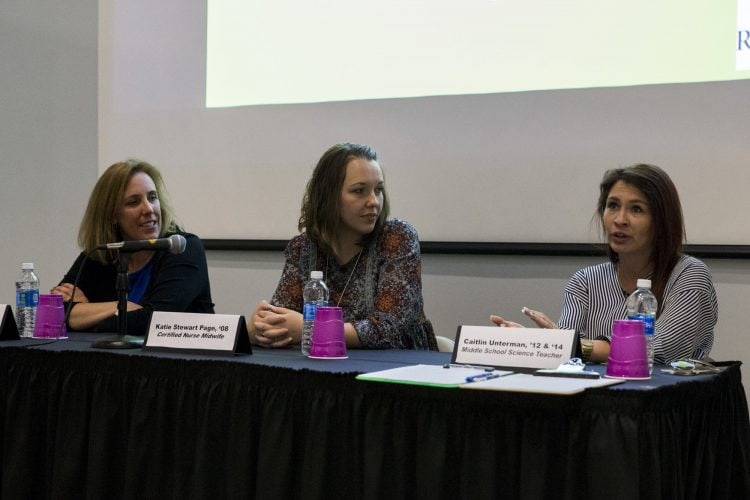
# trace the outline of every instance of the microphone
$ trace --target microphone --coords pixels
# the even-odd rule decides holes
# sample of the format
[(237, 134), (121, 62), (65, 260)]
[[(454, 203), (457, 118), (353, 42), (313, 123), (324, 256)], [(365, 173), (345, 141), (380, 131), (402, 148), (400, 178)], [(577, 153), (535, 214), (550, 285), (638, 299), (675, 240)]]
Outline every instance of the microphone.
[(144, 250), (157, 251), (166, 250), (173, 254), (179, 254), (185, 251), (186, 245), (186, 238), (178, 234), (174, 234), (167, 238), (143, 240), (138, 240), (124, 241), (116, 243), (110, 243), (99, 245), (96, 249), (109, 250), (116, 250), (122, 252), (136, 252)]

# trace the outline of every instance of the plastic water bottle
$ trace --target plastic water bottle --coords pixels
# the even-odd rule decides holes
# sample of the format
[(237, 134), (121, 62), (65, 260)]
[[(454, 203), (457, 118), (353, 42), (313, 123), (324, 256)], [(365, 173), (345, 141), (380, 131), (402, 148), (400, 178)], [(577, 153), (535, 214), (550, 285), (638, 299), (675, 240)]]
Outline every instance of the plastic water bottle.
[(651, 290), (651, 281), (647, 279), (637, 279), (637, 289), (628, 297), (627, 302), (628, 319), (635, 320), (641, 320), (644, 324), (644, 332), (646, 339), (647, 352), (649, 367), (649, 375), (652, 372), (654, 359), (653, 342), (656, 315), (658, 308), (658, 302)]
[(39, 296), (39, 281), (34, 272), (34, 263), (23, 263), (21, 275), (16, 282), (16, 322), (21, 337), (33, 337), (37, 309)]
[(312, 338), (312, 332), (317, 306), (325, 306), (328, 304), (329, 292), (327, 287), (323, 280), (323, 275), (322, 271), (311, 271), (310, 275), (310, 279), (305, 285), (303, 291), (303, 299), (304, 303), (303, 310), (303, 326), (301, 338), (301, 351), (303, 355), (309, 355)]

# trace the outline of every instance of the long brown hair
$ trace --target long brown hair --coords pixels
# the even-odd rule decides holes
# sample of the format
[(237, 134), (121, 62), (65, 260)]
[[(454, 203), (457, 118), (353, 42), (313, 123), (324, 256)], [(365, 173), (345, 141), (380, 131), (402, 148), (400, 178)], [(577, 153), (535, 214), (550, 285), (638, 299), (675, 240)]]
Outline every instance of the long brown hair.
[[(346, 167), (351, 160), (359, 158), (371, 161), (377, 161), (377, 154), (371, 147), (362, 144), (342, 143), (333, 146), (326, 151), (319, 160), (307, 185), (301, 208), (301, 214), (298, 224), (298, 231), (305, 230), (309, 238), (331, 253), (341, 222), (341, 192), (346, 176)], [(384, 187), (382, 207), (373, 231), (369, 234), (364, 236), (360, 244), (365, 244), (380, 233), (389, 215), (389, 205), (387, 193)]]
[[(101, 244), (114, 242), (122, 240), (122, 236), (116, 223), (117, 211), (129, 182), (136, 173), (142, 172), (148, 175), (154, 183), (159, 200), (161, 214), (160, 223), (160, 237), (178, 230), (173, 209), (161, 174), (156, 167), (144, 161), (136, 160), (129, 160), (113, 164), (99, 177), (92, 191), (79, 229), (78, 244), (85, 252), (90, 252)], [(103, 263), (113, 262), (114, 256), (102, 251), (93, 253), (91, 258)]]
[[(610, 190), (617, 181), (622, 181), (640, 190), (646, 198), (651, 214), (652, 249), (650, 258), (653, 267), (652, 278), (652, 290), (659, 302), (659, 310), (662, 306), (664, 290), (673, 269), (680, 257), (685, 237), (684, 219), (677, 189), (668, 174), (657, 166), (648, 164), (636, 164), (628, 167), (608, 170), (605, 174), (600, 185), (600, 193), (597, 210), (602, 230), (606, 237), (606, 230), (602, 220)], [(619, 262), (619, 256), (607, 245), (608, 258), (614, 263)]]

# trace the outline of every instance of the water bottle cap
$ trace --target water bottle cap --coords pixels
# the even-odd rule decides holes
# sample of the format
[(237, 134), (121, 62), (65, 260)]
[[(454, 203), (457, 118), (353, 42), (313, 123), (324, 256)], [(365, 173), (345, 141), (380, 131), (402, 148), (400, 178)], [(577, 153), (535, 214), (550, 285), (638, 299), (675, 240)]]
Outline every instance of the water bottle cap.
[(650, 289), (651, 287), (651, 280), (649, 279), (638, 279), (637, 282), (637, 288), (645, 288)]
[(22, 263), (22, 270), (33, 270), (34, 268), (34, 263), (26, 262), (24, 263)]
[(310, 278), (313, 279), (322, 279), (323, 277), (323, 272), (321, 271), (311, 271), (310, 274)]

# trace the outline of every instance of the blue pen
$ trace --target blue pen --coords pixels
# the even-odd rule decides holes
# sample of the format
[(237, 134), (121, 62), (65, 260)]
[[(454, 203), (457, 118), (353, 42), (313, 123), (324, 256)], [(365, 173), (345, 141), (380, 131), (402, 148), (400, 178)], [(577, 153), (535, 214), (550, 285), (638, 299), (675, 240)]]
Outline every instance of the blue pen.
[(464, 364), (449, 363), (442, 366), (446, 369), (453, 368), (466, 368), (479, 370), (483, 370), (487, 372), (493, 372), (495, 367)]
[(487, 380), (497, 378), (501, 377), (500, 376), (499, 374), (491, 373), (484, 373), (480, 374), (466, 377), (466, 382), (469, 383), (481, 380)]

